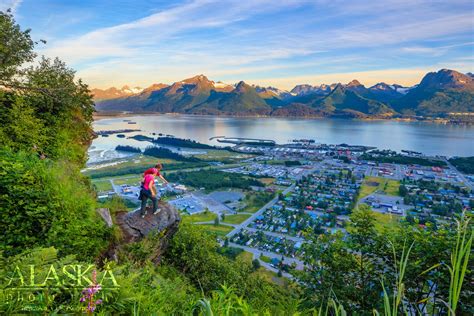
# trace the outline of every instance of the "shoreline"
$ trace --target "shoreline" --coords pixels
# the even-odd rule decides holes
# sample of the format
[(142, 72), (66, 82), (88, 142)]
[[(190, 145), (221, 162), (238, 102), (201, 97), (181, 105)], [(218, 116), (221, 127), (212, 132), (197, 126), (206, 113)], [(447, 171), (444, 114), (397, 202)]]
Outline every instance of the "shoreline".
[(467, 126), (474, 125), (474, 122), (455, 122), (442, 118), (433, 118), (419, 119), (407, 117), (405, 118), (376, 118), (378, 117), (370, 118), (332, 117), (322, 116), (283, 116), (261, 115), (236, 115), (224, 114), (220, 115), (204, 114), (181, 113), (173, 112), (168, 113), (156, 112), (135, 112), (113, 111), (98, 111), (93, 113), (93, 119), (94, 121), (99, 119), (115, 117), (143, 116), (161, 115), (172, 116), (182, 116), (205, 117), (239, 118), (274, 118), (297, 119), (318, 119), (325, 120), (323, 119), (342, 120), (367, 121), (384, 121), (407, 122), (412, 122), (431, 123), (443, 125), (456, 125)]

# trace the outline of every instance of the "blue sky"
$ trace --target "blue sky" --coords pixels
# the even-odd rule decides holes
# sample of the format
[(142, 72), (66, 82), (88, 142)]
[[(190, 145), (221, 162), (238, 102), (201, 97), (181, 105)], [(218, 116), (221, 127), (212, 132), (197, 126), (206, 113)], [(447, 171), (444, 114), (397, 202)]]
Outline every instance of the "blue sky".
[(316, 84), (349, 81), (354, 78), (369, 86), (380, 81), (410, 85), (418, 82), (426, 72), (446, 68), (456, 69), (462, 72), (474, 71), (474, 5), (471, 0), (431, 1), (420, 0), (354, 1), (254, 0), (125, 1), (117, 0), (94, 1), (88, 0), (0, 0), (0, 11), (11, 6), (18, 22), (24, 27), (31, 28), (34, 39), (46, 39), (48, 44), (37, 47), (43, 55), (52, 57), (57, 56), (77, 70), (79, 76), (94, 87), (121, 86), (125, 84), (144, 87), (159, 82), (169, 83), (203, 73), (213, 80), (231, 83), (241, 80), (251, 83), (290, 89), (296, 84), (305, 83)]

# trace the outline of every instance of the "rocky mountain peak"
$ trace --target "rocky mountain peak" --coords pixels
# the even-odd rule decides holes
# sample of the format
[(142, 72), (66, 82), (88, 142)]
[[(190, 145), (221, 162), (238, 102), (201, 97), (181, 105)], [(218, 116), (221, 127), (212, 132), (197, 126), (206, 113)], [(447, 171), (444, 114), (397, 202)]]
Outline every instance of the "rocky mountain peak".
[(156, 83), (154, 84), (153, 84), (143, 90), (144, 93), (148, 92), (157, 91), (167, 87), (169, 86), (166, 84), (160, 83)]
[(393, 90), (395, 89), (391, 86), (383, 82), (381, 82), (376, 84), (373, 86), (369, 88), (372, 90)]
[(181, 82), (186, 83), (196, 84), (200, 83), (214, 83), (208, 79), (205, 75), (201, 74), (190, 78), (186, 79)]
[(426, 74), (419, 85), (420, 88), (443, 89), (474, 89), (474, 79), (469, 76), (453, 70), (447, 69), (442, 69), (437, 72), (431, 72)]
[(363, 86), (358, 80), (355, 79), (351, 81), (345, 86), (349, 87), (352, 87)]
[(247, 84), (243, 81), (241, 81), (236, 85), (235, 90), (237, 92), (246, 92), (253, 87), (251, 87), (251, 86)]

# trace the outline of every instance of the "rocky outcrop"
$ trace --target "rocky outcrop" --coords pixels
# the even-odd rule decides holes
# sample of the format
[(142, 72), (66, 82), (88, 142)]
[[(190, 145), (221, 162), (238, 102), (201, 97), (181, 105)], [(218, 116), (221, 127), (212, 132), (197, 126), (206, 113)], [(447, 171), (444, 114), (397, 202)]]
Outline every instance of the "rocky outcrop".
[(178, 212), (165, 203), (160, 203), (158, 207), (162, 210), (157, 214), (153, 216), (151, 208), (147, 208), (147, 214), (144, 219), (141, 217), (140, 210), (138, 209), (134, 211), (126, 213), (121, 213), (117, 215), (117, 223), (128, 238), (128, 242), (133, 242), (137, 241), (151, 233), (166, 233), (168, 231), (175, 231), (179, 224), (180, 218)]
[(139, 209), (129, 212), (120, 212), (115, 217), (115, 224), (120, 228), (122, 237), (121, 240), (110, 247), (105, 256), (110, 260), (117, 260), (117, 254), (124, 245), (139, 241), (146, 236), (153, 234), (159, 234), (159, 242), (150, 257), (154, 263), (160, 263), (161, 256), (166, 249), (170, 240), (177, 231), (181, 220), (179, 213), (167, 203), (160, 202), (158, 207), (162, 210), (157, 214), (153, 216), (151, 208), (147, 208), (147, 215), (142, 219)]
[(101, 217), (105, 222), (108, 228), (113, 226), (113, 221), (108, 208), (99, 208), (95, 210)]

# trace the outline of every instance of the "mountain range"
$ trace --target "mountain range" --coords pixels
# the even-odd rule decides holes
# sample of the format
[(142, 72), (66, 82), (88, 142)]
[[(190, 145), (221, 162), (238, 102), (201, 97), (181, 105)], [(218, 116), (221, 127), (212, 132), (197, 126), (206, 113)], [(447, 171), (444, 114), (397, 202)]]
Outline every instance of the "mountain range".
[(419, 84), (412, 87), (405, 87), (395, 84), (378, 83), (368, 88), (355, 79), (346, 84), (337, 83), (314, 86), (307, 84), (297, 85), (290, 91), (248, 84), (242, 81), (234, 85), (211, 81), (203, 74), (171, 84), (155, 84), (144, 89), (137, 87), (132, 88), (125, 86), (120, 89), (113, 87), (105, 90), (92, 89), (97, 111), (120, 111), (199, 114), (218, 115), (259, 115), (327, 117), (388, 118), (408, 116), (443, 117), (456, 113), (474, 113), (474, 78), (471, 73), (465, 74), (450, 69), (443, 69), (425, 75)]

